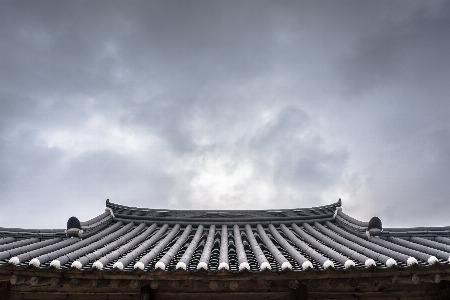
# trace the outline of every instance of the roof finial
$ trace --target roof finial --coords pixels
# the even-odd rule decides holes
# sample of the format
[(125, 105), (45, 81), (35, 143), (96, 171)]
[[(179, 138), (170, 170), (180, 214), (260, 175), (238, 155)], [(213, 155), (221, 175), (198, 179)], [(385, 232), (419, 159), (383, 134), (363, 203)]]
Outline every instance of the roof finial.
[(336, 218), (337, 215), (340, 210), (342, 210), (342, 203), (341, 198), (339, 198), (335, 209), (335, 214), (334, 212), (333, 218)]
[(83, 232), (80, 221), (75, 217), (73, 216), (74, 217), (70, 217), (67, 222), (67, 228), (65, 232), (66, 234), (66, 236), (74, 237), (78, 236), (80, 239)]
[(375, 237), (379, 237), (381, 234), (383, 230), (382, 228), (382, 224), (381, 220), (377, 217), (375, 216), (370, 219), (366, 233), (368, 237), (368, 238)]

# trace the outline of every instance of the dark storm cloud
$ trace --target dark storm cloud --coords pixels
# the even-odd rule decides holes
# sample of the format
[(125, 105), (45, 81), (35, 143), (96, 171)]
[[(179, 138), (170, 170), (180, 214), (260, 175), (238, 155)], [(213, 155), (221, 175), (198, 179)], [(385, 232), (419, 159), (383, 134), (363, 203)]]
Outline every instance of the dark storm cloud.
[[(447, 207), (445, 179), (449, 177), (448, 102), (449, 5), (444, 2), (397, 2), (327, 1), (323, 2), (207, 1), (95, 2), (16, 2), (2, 2), (0, 12), (0, 162), (2, 226), (41, 227), (59, 227), (73, 214), (85, 220), (101, 212), (106, 198), (126, 205), (167, 208), (255, 208), (312, 206), (331, 202), (342, 196), (349, 213), (362, 220), (374, 214), (401, 220), (395, 225), (424, 224), (394, 213), (407, 204), (411, 216), (419, 214), (415, 206), (428, 197), (441, 207)], [(26, 224), (12, 215), (12, 210), (37, 217)], [(427, 214), (439, 214), (434, 224), (444, 224), (443, 211), (431, 207)]]
[[(272, 175), (272, 179), (277, 189), (277, 195), (271, 200), (281, 199), (292, 207), (300, 204), (314, 206), (314, 203), (320, 203), (322, 196), (340, 182), (343, 170), (345, 169), (348, 158), (348, 154), (345, 149), (327, 149), (322, 139), (315, 131), (311, 129), (310, 118), (305, 112), (297, 108), (291, 106), (285, 108), (272, 120), (259, 129), (255, 135), (251, 137), (250, 147), (254, 152), (251, 157), (256, 157), (255, 164), (259, 172)], [(295, 193), (288, 191), (292, 189), (296, 190)]]
[[(392, 225), (400, 226), (408, 221), (412, 223), (426, 215), (433, 215), (433, 224), (444, 224), (447, 217), (443, 211), (449, 209), (447, 180), (450, 176), (448, 151), (450, 140), (449, 112), (450, 108), (448, 97), (450, 90), (448, 83), (450, 76), (450, 43), (447, 37), (450, 23), (450, 6), (448, 2), (438, 3), (435, 7), (420, 6), (407, 15), (400, 19), (387, 18), (385, 22), (359, 38), (354, 49), (338, 62), (337, 73), (342, 74), (341, 80), (346, 102), (340, 112), (342, 117), (351, 119), (356, 128), (348, 130), (353, 137), (360, 136), (359, 140), (353, 139), (355, 149), (366, 149), (371, 161), (369, 171), (362, 176), (366, 178), (364, 191), (361, 195), (372, 199), (372, 210), (378, 214), (386, 216)], [(366, 209), (366, 218), (371, 217)], [(436, 210), (437, 206), (444, 210)]]
[[(379, 24), (380, 28), (360, 38), (351, 56), (341, 62), (341, 69), (343, 69), (344, 78), (350, 83), (349, 87), (358, 95), (365, 90), (382, 85), (386, 86), (401, 83), (408, 87), (412, 87), (419, 84), (429, 92), (436, 88), (441, 88), (448, 83), (450, 62), (450, 42), (447, 37), (450, 24), (450, 6), (449, 2), (445, 2), (437, 9), (422, 7), (416, 10), (406, 18), (400, 21), (388, 19), (383, 24)], [(438, 99), (431, 99), (432, 103)]]

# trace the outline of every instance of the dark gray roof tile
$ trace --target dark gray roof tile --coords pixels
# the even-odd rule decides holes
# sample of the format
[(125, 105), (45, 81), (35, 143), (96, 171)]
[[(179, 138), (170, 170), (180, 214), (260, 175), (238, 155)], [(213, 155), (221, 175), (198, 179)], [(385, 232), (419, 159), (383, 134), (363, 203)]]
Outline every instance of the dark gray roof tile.
[(91, 266), (101, 270), (105, 266), (136, 245), (156, 229), (156, 224), (154, 224), (148, 228), (143, 233), (142, 231), (145, 227), (145, 223), (142, 223), (134, 229), (118, 239), (116, 245), (115, 243), (114, 248), (119, 248), (111, 252), (106, 246), (104, 253), (102, 257), (98, 258), (98, 260), (91, 265)]
[(437, 236), (433, 238), (435, 239), (434, 240), (441, 243), (445, 244), (450, 245), (450, 238), (448, 237)]
[(177, 234), (180, 228), (180, 225), (176, 224), (163, 240), (160, 241), (152, 250), (142, 257), (139, 260), (134, 266), (135, 269), (140, 268), (138, 269), (144, 270), (145, 268), (150, 262), (154, 258), (168, 245)]
[(269, 230), (275, 239), (281, 246), (284, 249), (301, 265), (303, 269), (312, 268), (313, 266), (309, 260), (307, 259), (299, 252), (285, 240), (272, 224), (269, 225)]
[[(121, 224), (117, 223), (99, 233), (95, 235), (80, 241), (76, 238), (72, 238), (76, 243), (64, 247), (41, 255), (37, 257), (33, 257), (34, 261), (33, 260), (33, 265), (38, 266), (56, 258), (61, 257), (68, 253), (75, 251), (87, 245), (116, 230)], [(59, 267), (61, 262), (57, 261), (59, 262), (54, 264), (55, 267)]]
[(0, 238), (0, 245), (1, 245), (14, 242), (16, 239), (13, 237), (6, 237), (4, 238)]
[(182, 269), (186, 270), (188, 266), (194, 252), (197, 247), (200, 240), (202, 236), (204, 227), (205, 226), (202, 225), (198, 226), (195, 234), (191, 242), (183, 255), (179, 261), (176, 266), (176, 269), (182, 268)]
[[(368, 256), (359, 256), (364, 259), (364, 262), (360, 261), (362, 263), (367, 267), (375, 265), (375, 260), (378, 260), (386, 264), (386, 263), (390, 258), (382, 254), (376, 252), (363, 246), (358, 244), (355, 242), (348, 240), (329, 229), (318, 223), (315, 223), (315, 227), (319, 229), (323, 234), (333, 239), (342, 245), (343, 245), (344, 249), (352, 250), (358, 253), (364, 254)], [(349, 256), (355, 259), (353, 255), (350, 251)]]
[(188, 225), (184, 230), (183, 234), (180, 236), (176, 242), (163, 257), (159, 260), (155, 266), (155, 268), (159, 268), (163, 270), (165, 270), (174, 256), (175, 256), (181, 247), (186, 241), (192, 229), (192, 225)]
[[(0, 257), (1, 257), (5, 256), (6, 253), (3, 252), (6, 252), (8, 250), (34, 243), (38, 242), (39, 240), (40, 239), (35, 237), (33, 238), (29, 238), (21, 240), (11, 242), (7, 244), (0, 245)], [(4, 259), (5, 258), (0, 258), (0, 259)]]
[(257, 230), (261, 238), (265, 245), (272, 255), (276, 260), (280, 266), (282, 270), (288, 269), (292, 269), (292, 265), (289, 262), (277, 248), (269, 238), (266, 233), (264, 229), (261, 225), (257, 225)]
[(387, 240), (397, 244), (411, 249), (416, 250), (424, 254), (428, 254), (430, 258), (426, 259), (429, 264), (433, 264), (437, 262), (436, 257), (442, 259), (446, 261), (450, 259), (450, 253), (436, 249), (423, 245), (416, 243), (408, 241), (395, 237), (387, 237)]
[[(388, 267), (396, 264), (395, 260), (391, 257), (384, 254), (392, 253), (387, 249), (369, 242), (349, 233), (333, 224), (329, 222), (325, 223), (330, 229), (325, 228), (319, 224), (315, 224), (321, 231), (330, 236), (336, 240), (358, 252), (363, 253), (375, 260), (378, 260), (382, 262)], [(405, 262), (409, 258), (405, 256)]]
[[(18, 264), (27, 260), (30, 260), (38, 256), (51, 252), (56, 251), (69, 245), (76, 243), (78, 239), (73, 238), (69, 238), (64, 240), (41, 248), (37, 248), (36, 250), (30, 251), (27, 252), (12, 258), (11, 259), (15, 258), (18, 260), (16, 261), (12, 261), (13, 263)], [(37, 261), (31, 264), (35, 266), (39, 268), (40, 262)]]
[[(129, 251), (134, 247), (140, 243), (150, 235), (157, 227), (156, 223), (152, 225), (138, 235), (125, 244), (123, 244), (120, 248), (113, 251), (100, 258), (98, 261), (101, 264), (96, 264), (97, 268), (101, 269), (109, 263), (113, 261), (125, 253)], [(140, 227), (141, 228), (137, 227), (136, 231), (141, 231), (146, 226), (143, 222)], [(123, 264), (122, 267), (123, 270)], [(95, 262), (93, 265), (94, 266)]]
[(259, 266), (260, 270), (271, 269), (270, 263), (269, 263), (260, 246), (256, 240), (253, 232), (249, 224), (248, 226), (248, 223), (245, 227), (246, 236), (249, 242), (251, 247)]
[(219, 261), (219, 265), (218, 270), (224, 269), (229, 270), (228, 249), (228, 232), (227, 227), (226, 225), (222, 225), (221, 233), (220, 248)]
[(233, 230), (234, 237), (237, 254), (238, 261), (239, 267), (239, 271), (241, 271), (244, 269), (250, 270), (250, 266), (248, 262), (243, 243), (242, 242), (241, 234), (240, 229), (238, 225), (234, 225)]
[[(317, 239), (321, 241), (332, 249), (345, 255), (351, 258), (345, 262), (344, 265), (347, 268), (351, 266), (355, 266), (353, 260), (358, 261), (363, 264), (367, 266), (366, 264), (369, 259), (369, 257), (357, 252), (346, 246), (337, 242), (325, 235), (321, 233), (314, 228), (308, 224), (304, 224), (303, 227), (313, 236)], [(321, 224), (316, 223), (319, 225)]]
[(135, 259), (141, 255), (145, 250), (149, 248), (162, 237), (167, 230), (169, 226), (165, 223), (155, 234), (150, 237), (150, 239), (146, 240), (136, 248), (123, 257), (118, 260), (114, 265), (113, 267), (116, 268), (123, 270), (126, 267)]
[(71, 265), (86, 270), (94, 267), (104, 270), (116, 269), (127, 271), (137, 268), (145, 270), (163, 269), (168, 272), (180, 268), (191, 271), (203, 268), (209, 271), (226, 269), (230, 272), (237, 272), (245, 269), (255, 272), (270, 269), (277, 272), (287, 268), (297, 271), (309, 268), (320, 270), (330, 267), (342, 268), (351, 266), (362, 268), (379, 262), (377, 266), (391, 266), (397, 263), (401, 268), (418, 262), (423, 265), (434, 262), (448, 264), (450, 255), (450, 227), (431, 228), (426, 227), (395, 229), (385, 228), (380, 238), (372, 237), (368, 239), (366, 233), (368, 223), (359, 221), (343, 213), (338, 207), (340, 202), (321, 207), (297, 209), (247, 211), (176, 211), (125, 207), (107, 202), (107, 211), (82, 224), (84, 232), (81, 240), (77, 238), (67, 238), (61, 230), (46, 230), (0, 229), (0, 265), (6, 264), (8, 259), (13, 263), (27, 262), (40, 268), (51, 266), (67, 268)]
[[(69, 262), (74, 260), (83, 255), (90, 252), (95, 249), (103, 245), (111, 240), (117, 236), (117, 229), (121, 227), (122, 223), (119, 222), (110, 227), (108, 231), (107, 230), (107, 235), (103, 236), (100, 240), (92, 241), (95, 239), (84, 240), (70, 246), (66, 247), (63, 255), (54, 259), (51, 263), (51, 265), (57, 268)], [(49, 257), (53, 257), (53, 252), (52, 255), (48, 255)]]
[(20, 247), (16, 247), (6, 251), (0, 253), (0, 260), (4, 259), (8, 259), (15, 256), (31, 251), (42, 248), (55, 243), (59, 242), (63, 239), (61, 238), (55, 238), (47, 240), (46, 240), (25, 245)]
[[(326, 256), (338, 262), (343, 266), (347, 266), (349, 267), (351, 263), (351, 260), (346, 256), (323, 244), (313, 237), (305, 232), (301, 229), (295, 224), (292, 224), (292, 227), (295, 232), (304, 240), (316, 249), (321, 252)], [(326, 267), (328, 266), (323, 266)]]
[(380, 245), (374, 242), (380, 240), (376, 238), (373, 238), (368, 241), (358, 236), (353, 233), (346, 231), (327, 221), (326, 225), (336, 232), (357, 243), (364, 246), (369, 249), (371, 249), (379, 253), (383, 254), (396, 260), (402, 261), (405, 263), (407, 263), (409, 256), (386, 247), (386, 245)]
[(90, 227), (93, 225), (97, 224), (102, 221), (106, 218), (111, 216), (111, 213), (109, 209), (108, 209), (102, 214), (98, 215), (98, 216), (93, 218), (89, 220), (84, 222), (80, 222), (81, 226), (84, 227)]
[(351, 217), (346, 214), (341, 210), (338, 210), (337, 212), (337, 216), (338, 216), (346, 221), (350, 224), (354, 225), (355, 227), (359, 227), (364, 229), (368, 227), (369, 222), (363, 222), (355, 219)]
[(294, 233), (287, 228), (283, 223), (280, 227), (282, 231), (289, 239), (291, 241), (299, 248), (313, 259), (318, 262), (319, 262), (322, 267), (326, 268), (334, 265), (333, 264), (327, 257), (326, 257), (296, 237)]
[(200, 268), (207, 269), (208, 267), (209, 262), (210, 258), (210, 255), (213, 247), (215, 232), (215, 225), (211, 225), (208, 234), (207, 240), (205, 245), (204, 246), (203, 251), (201, 255), (200, 260), (198, 264), (197, 269), (202, 269)]
[[(101, 240), (87, 246), (79, 250), (80, 253), (76, 255), (79, 257), (74, 261), (73, 261), (71, 266), (80, 269), (88, 263), (94, 261), (107, 253), (121, 244), (118, 240), (121, 236), (129, 231), (133, 227), (133, 223), (129, 223), (115, 232), (107, 236)], [(132, 232), (126, 235), (130, 236), (135, 233)], [(75, 254), (71, 256), (71, 260), (75, 258)]]
[[(392, 255), (394, 258), (398, 255), (395, 252), (410, 256), (406, 261), (407, 265), (413, 265), (418, 263), (416, 259), (419, 259), (423, 261), (427, 261), (431, 257), (430, 256), (415, 250), (407, 248), (397, 244), (384, 240), (380, 238), (371, 238), (370, 241), (386, 248), (394, 251)], [(404, 258), (400, 258), (399, 260), (403, 260), (404, 262)]]

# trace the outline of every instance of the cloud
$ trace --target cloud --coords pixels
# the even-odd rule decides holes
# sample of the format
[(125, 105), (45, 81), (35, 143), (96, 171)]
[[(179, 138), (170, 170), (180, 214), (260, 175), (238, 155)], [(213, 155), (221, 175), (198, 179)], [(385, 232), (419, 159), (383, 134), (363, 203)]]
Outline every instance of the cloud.
[[(105, 199), (132, 206), (187, 209), (307, 207), (334, 202), (341, 196), (348, 213), (364, 220), (374, 214), (401, 225), (445, 224), (444, 210), (431, 207), (427, 214), (437, 217), (419, 216), (424, 199), (430, 199), (440, 207), (447, 207), (449, 109), (447, 84), (449, 76), (449, 5), (445, 2), (424, 3), (332, 2), (306, 3), (283, 1), (276, 4), (264, 1), (219, 3), (207, 1), (185, 3), (166, 1), (104, 4), (100, 3), (58, 2), (32, 3), (16, 1), (4, 5), (0, 15), (0, 38), (2, 45), (0, 64), (0, 202), (4, 208), (0, 214), (1, 226), (36, 227), (63, 227), (68, 216), (75, 215), (84, 220), (102, 212)], [(18, 211), (29, 218), (25, 221), (13, 214)], [(401, 209), (407, 207), (412, 207), (405, 216)]]
[(388, 17), (383, 24), (360, 38), (352, 52), (344, 59), (340, 61), (338, 70), (349, 89), (347, 92), (358, 97), (365, 91), (381, 86), (386, 87), (402, 84), (404, 89), (419, 85), (431, 92), (437, 87), (441, 88), (445, 83), (444, 79), (449, 77), (450, 43), (446, 37), (450, 23), (450, 5), (444, 1), (441, 6), (433, 7), (421, 6), (400, 21)]
[[(276, 203), (276, 199), (281, 199), (289, 205), (307, 204), (312, 206), (316, 203), (330, 202), (330, 197), (345, 172), (349, 154), (344, 148), (328, 145), (314, 129), (307, 113), (295, 107), (289, 106), (284, 108), (271, 120), (257, 131), (256, 135), (251, 137), (250, 147), (259, 173), (266, 174), (271, 174), (274, 188), (277, 192), (271, 203)], [(339, 195), (333, 195), (336, 199)]]

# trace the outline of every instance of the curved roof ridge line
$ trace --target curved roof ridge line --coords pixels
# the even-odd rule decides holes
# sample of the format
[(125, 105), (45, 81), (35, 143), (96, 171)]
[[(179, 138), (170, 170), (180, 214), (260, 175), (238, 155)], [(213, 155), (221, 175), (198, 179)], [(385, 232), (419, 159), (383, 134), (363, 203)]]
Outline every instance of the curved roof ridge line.
[(337, 212), (336, 217), (340, 217), (353, 225), (357, 226), (358, 227), (364, 228), (364, 229), (368, 227), (369, 222), (364, 222), (356, 219), (346, 214), (341, 210), (340, 210), (338, 211)]
[(132, 220), (138, 222), (148, 221), (164, 223), (167, 222), (189, 222), (194, 225), (198, 223), (207, 224), (219, 222), (232, 223), (238, 223), (245, 219), (248, 222), (256, 221), (266, 223), (281, 221), (300, 221), (328, 219), (333, 218), (336, 208), (342, 205), (340, 201), (328, 205), (306, 208), (280, 209), (256, 210), (181, 210), (156, 209), (152, 209), (132, 207), (115, 204), (107, 200), (106, 207), (114, 211), (114, 220)]
[(114, 209), (114, 208), (121, 209), (137, 210), (141, 211), (162, 212), (180, 212), (184, 211), (195, 212), (200, 212), (215, 213), (226, 212), (230, 213), (237, 212), (286, 212), (302, 210), (307, 210), (334, 209), (341, 206), (341, 202), (340, 200), (336, 202), (329, 204), (320, 206), (310, 207), (303, 207), (283, 209), (279, 209), (275, 208), (271, 209), (249, 210), (235, 210), (219, 209), (197, 210), (170, 209), (160, 208), (156, 208), (150, 209), (152, 208), (135, 207), (129, 206), (113, 203), (107, 199), (106, 202), (106, 207)]

